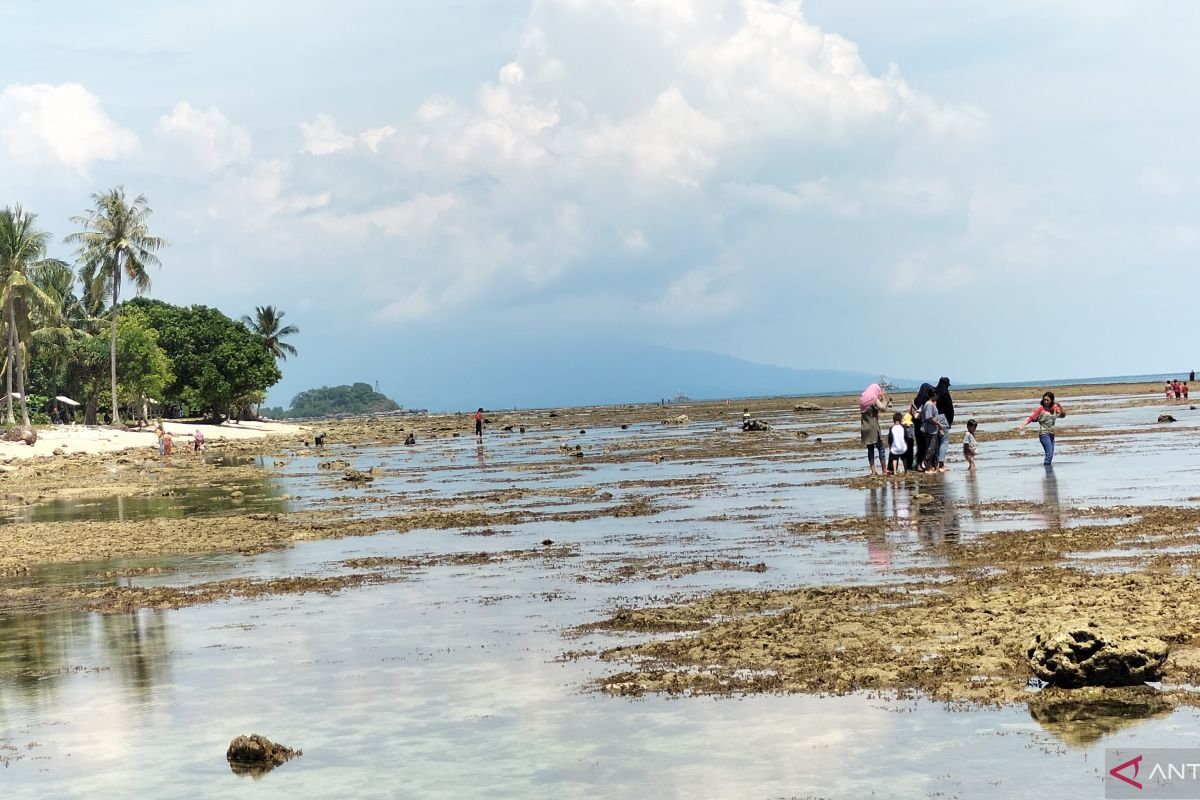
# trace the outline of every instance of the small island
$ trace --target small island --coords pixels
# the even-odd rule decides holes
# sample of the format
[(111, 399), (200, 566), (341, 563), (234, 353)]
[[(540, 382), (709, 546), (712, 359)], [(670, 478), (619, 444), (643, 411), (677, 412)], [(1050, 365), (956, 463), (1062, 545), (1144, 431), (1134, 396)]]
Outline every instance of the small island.
[(352, 385), (344, 385), (312, 389), (299, 393), (293, 398), (289, 409), (274, 407), (261, 409), (263, 416), (274, 419), (296, 419), (394, 412), (401, 410), (401, 406), (393, 400), (375, 390), (367, 383), (357, 382)]

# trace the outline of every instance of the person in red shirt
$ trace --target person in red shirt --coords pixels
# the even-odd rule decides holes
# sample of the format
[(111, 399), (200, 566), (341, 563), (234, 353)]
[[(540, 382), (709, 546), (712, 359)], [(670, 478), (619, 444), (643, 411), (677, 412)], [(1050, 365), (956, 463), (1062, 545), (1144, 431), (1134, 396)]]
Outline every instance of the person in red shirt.
[(1177, 380), (1173, 380), (1172, 383), (1174, 398), (1177, 401), (1181, 399), (1182, 392), (1180, 382)]
[(475, 421), (475, 434), (478, 440), (482, 442), (483, 428), (483, 409), (479, 407), (474, 417)]
[(1023, 432), (1024, 428), (1035, 421), (1039, 423), (1039, 439), (1044, 451), (1044, 464), (1048, 467), (1052, 465), (1055, 447), (1055, 423), (1057, 419), (1064, 418), (1066, 414), (1061, 405), (1056, 402), (1054, 392), (1044, 392), (1041, 403), (1037, 409), (1019, 426), (1018, 431)]
[(1183, 400), (1187, 400), (1189, 396), (1188, 384), (1185, 381), (1181, 386)]

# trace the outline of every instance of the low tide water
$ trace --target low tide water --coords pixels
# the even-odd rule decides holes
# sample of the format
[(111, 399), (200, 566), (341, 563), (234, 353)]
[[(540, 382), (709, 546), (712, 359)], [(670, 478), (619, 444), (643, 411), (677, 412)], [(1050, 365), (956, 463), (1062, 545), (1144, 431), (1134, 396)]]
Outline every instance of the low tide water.
[[(27, 581), (86, 583), (124, 566), (156, 566), (164, 572), (120, 581), (185, 583), (231, 577), (332, 574), (350, 558), (532, 549), (546, 538), (571, 549), (568, 557), (410, 569), (398, 581), (339, 592), (230, 601), (171, 611), (142, 610), (126, 614), (65, 613), (0, 617), (0, 780), (7, 798), (379, 797), (837, 797), (1101, 797), (1105, 746), (1200, 746), (1196, 711), (1182, 709), (1150, 719), (1109, 720), (1090, 728), (1038, 723), (1025, 707), (961, 709), (921, 700), (869, 696), (609, 697), (592, 688), (614, 665), (561, 656), (636, 639), (610, 634), (567, 635), (575, 626), (603, 618), (617, 606), (676, 598), (719, 588), (761, 588), (895, 580), (900, 567), (939, 563), (952, 543), (999, 528), (1069, 526), (1073, 507), (1176, 502), (1196, 495), (1188, 436), (1174, 430), (1114, 437), (1119, 454), (1097, 452), (1091, 439), (1066, 442), (1052, 472), (1042, 469), (1035, 438), (984, 443), (977, 476), (952, 471), (936, 484), (939, 512), (916, 514), (909, 488), (887, 485), (863, 490), (827, 481), (863, 471), (857, 451), (784, 462), (600, 463), (542, 473), (525, 469), (532, 462), (556, 463), (550, 441), (538, 438), (435, 442), (413, 449), (368, 449), (329, 454), (385, 469), (370, 492), (421, 492), (437, 497), (514, 486), (609, 489), (620, 501), (637, 495), (619, 483), (667, 476), (710, 480), (701, 492), (666, 491), (652, 516), (513, 524), (482, 538), (477, 531), (425, 531), (313, 542), (253, 557), (171, 558), (47, 568)], [(319, 506), (335, 491), (312, 459), (294, 458), (281, 471), (265, 465), (256, 496), (300, 507)], [(304, 750), (304, 755), (257, 780), (233, 775), (223, 757), (230, 738), (253, 731)], [(764, 572), (737, 570), (599, 580), (630, 560), (655, 557), (680, 561), (722, 558), (767, 565)], [(862, 516), (886, 520), (885, 533), (863, 540), (806, 538), (788, 534), (787, 523)], [(135, 513), (219, 513), (224, 499), (198, 493)], [(48, 519), (111, 518), (111, 507), (100, 504), (32, 510)], [(1033, 502), (1035, 511), (1002, 520), (970, 509), (996, 500)], [(1070, 422), (1107, 431), (1107, 403)], [(995, 403), (959, 414), (1012, 416)], [(597, 437), (637, 436), (618, 430), (588, 432)]]

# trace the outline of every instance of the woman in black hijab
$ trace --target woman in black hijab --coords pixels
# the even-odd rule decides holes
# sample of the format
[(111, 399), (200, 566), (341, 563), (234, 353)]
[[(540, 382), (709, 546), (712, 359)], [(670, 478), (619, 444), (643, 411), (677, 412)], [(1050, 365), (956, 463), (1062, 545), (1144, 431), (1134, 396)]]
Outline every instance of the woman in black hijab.
[[(928, 383), (923, 383), (920, 387), (916, 396), (910, 406), (909, 412), (914, 422), (914, 433), (916, 445), (915, 463), (919, 465), (925, 463), (925, 458), (927, 453), (928, 441), (921, 429), (921, 425), (917, 422), (922, 407), (934, 392), (934, 387)], [(933, 445), (936, 447), (936, 437)]]

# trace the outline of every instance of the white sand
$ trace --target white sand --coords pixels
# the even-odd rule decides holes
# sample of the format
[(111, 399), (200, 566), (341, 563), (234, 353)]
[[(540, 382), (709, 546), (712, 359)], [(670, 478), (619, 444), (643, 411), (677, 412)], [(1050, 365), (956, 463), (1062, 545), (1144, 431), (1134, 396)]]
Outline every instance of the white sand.
[[(102, 427), (60, 426), (37, 428), (38, 440), (34, 446), (17, 443), (0, 441), (0, 459), (51, 456), (55, 448), (62, 448), (67, 454), (116, 452), (130, 448), (143, 447), (152, 452), (157, 452), (157, 441), (153, 427), (140, 431), (120, 431)], [(194, 431), (198, 428), (204, 433), (206, 446), (213, 446), (224, 440), (241, 440), (263, 438), (270, 435), (285, 434), (302, 435), (307, 429), (301, 426), (274, 422), (259, 422), (225, 423), (221, 425), (191, 424), (164, 421), (164, 429), (172, 435), (175, 452), (192, 449)]]

